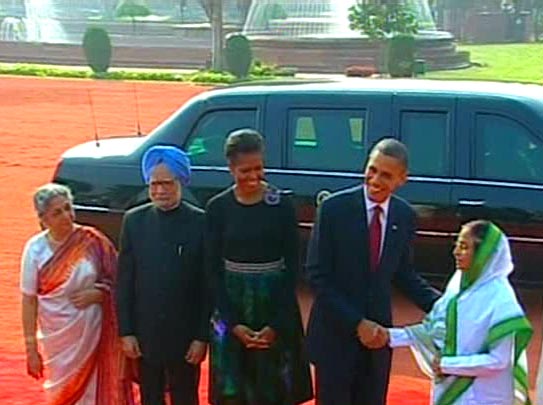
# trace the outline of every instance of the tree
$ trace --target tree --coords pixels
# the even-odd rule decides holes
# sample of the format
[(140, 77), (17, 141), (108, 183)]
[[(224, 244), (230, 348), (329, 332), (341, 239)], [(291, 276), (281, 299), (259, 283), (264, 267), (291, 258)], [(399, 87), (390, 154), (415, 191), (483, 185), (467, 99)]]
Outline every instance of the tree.
[(199, 0), (206, 13), (207, 16), (210, 22), (212, 33), (212, 68), (215, 70), (221, 70), (223, 63), (223, 0)]
[(136, 17), (145, 17), (150, 15), (151, 13), (150, 9), (148, 8), (143, 0), (123, 0), (118, 6), (116, 10), (116, 17), (130, 17), (132, 21), (133, 30), (135, 33), (135, 22)]
[(407, 6), (399, 2), (367, 3), (358, 2), (355, 6), (350, 7), (348, 16), (351, 29), (366, 35), (371, 39), (382, 39), (394, 36), (400, 34), (412, 35), (418, 33), (418, 22), (415, 13)]
[(350, 7), (348, 16), (351, 29), (365, 35), (371, 40), (385, 40), (385, 56), (381, 55), (382, 60), (380, 64), (392, 75), (397, 76), (407, 76), (413, 73), (415, 49), (414, 35), (418, 32), (419, 25), (415, 14), (410, 7), (396, 0), (381, 3), (377, 2), (367, 3), (359, 0), (354, 6)]

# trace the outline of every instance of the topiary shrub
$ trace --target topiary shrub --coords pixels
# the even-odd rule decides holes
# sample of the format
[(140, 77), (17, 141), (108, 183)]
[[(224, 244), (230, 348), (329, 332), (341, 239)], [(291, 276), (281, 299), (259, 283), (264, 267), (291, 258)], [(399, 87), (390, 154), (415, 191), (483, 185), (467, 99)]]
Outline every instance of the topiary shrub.
[(228, 36), (226, 40), (225, 53), (226, 62), (228, 71), (238, 78), (244, 78), (248, 76), (251, 67), (253, 56), (250, 41), (244, 36), (240, 34), (235, 34)]
[(416, 48), (414, 36), (406, 34), (402, 34), (391, 37), (388, 41), (387, 54), (387, 64), (388, 72), (391, 77), (412, 77), (414, 72), (413, 71)]
[(88, 65), (90, 66), (94, 73), (106, 73), (110, 66), (112, 53), (112, 48), (110, 38), (106, 30), (99, 27), (88, 27), (84, 35), (83, 42), (83, 47), (87, 62)]

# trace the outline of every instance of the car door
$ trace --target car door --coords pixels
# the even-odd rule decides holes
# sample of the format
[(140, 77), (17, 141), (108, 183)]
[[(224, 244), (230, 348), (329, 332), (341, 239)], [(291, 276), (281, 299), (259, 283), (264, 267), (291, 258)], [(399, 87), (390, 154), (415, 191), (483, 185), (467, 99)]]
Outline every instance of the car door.
[(362, 169), (370, 146), (379, 135), (390, 133), (390, 122), (389, 117), (391, 96), (385, 93), (378, 93), (370, 95), (345, 92), (341, 93), (317, 92), (313, 94), (271, 95), (267, 104), (267, 117), (272, 117), (266, 124), (266, 131), (269, 135), (282, 140), (282, 168), (266, 169), (269, 179), (283, 189), (292, 190), (304, 243), (306, 243), (313, 225), (318, 204), (332, 192), (360, 183), (362, 179)]
[(511, 244), (515, 270), (512, 278), (522, 284), (533, 285), (541, 285), (543, 278), (541, 267), (543, 260), (543, 143), (542, 124), (538, 115), (527, 106), (515, 100), (466, 98), (461, 101), (461, 114), (465, 119), (457, 147), (464, 157), (460, 169), (462, 174), (453, 187), (453, 199), (457, 205), (457, 212), (463, 223), (475, 219), (487, 219), (493, 221), (505, 231)]
[(409, 180), (397, 193), (407, 200), (417, 212), (417, 238), (415, 242), (415, 257), (416, 269), (423, 274), (442, 279), (447, 277), (453, 269), (452, 248), (455, 234), (460, 223), (456, 216), (455, 207), (451, 205), (452, 182), (455, 164), (454, 139), (456, 120), (456, 98), (449, 94), (428, 93), (398, 93), (393, 98), (393, 120), (395, 132), (409, 150)]
[[(218, 100), (210, 100), (193, 126), (183, 144), (184, 149), (188, 152), (191, 160), (193, 173), (191, 183), (183, 197), (199, 206), (204, 207), (208, 199), (230, 185), (232, 181), (224, 154), (224, 144), (228, 134), (235, 130), (245, 128), (255, 129), (262, 132), (263, 96), (245, 96), (237, 98), (230, 96), (221, 99), (222, 96), (215, 96)], [(273, 152), (274, 148), (272, 146), (267, 154), (268, 164), (278, 160), (278, 153)]]

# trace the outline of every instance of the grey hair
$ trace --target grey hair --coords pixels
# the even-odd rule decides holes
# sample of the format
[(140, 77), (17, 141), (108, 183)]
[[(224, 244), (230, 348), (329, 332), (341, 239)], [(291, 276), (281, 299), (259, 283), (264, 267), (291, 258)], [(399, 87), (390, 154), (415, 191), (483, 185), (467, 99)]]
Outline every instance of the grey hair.
[(394, 158), (400, 161), (407, 170), (409, 162), (408, 151), (406, 146), (401, 142), (393, 138), (383, 138), (373, 147), (371, 151), (370, 156), (378, 152), (386, 156)]
[(35, 192), (33, 198), (34, 205), (35, 209), (39, 216), (43, 215), (47, 210), (52, 199), (56, 197), (64, 197), (72, 203), (73, 201), (73, 196), (70, 189), (66, 186), (54, 183), (48, 183), (38, 188)]

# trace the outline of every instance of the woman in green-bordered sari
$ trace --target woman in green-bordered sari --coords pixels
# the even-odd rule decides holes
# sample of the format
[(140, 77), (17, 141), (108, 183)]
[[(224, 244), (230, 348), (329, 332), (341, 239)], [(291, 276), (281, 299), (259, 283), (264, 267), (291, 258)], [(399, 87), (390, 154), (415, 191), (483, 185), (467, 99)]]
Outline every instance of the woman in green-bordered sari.
[(432, 405), (500, 405), (529, 404), (526, 352), (526, 348), (532, 335), (532, 328), (517, 300), (515, 293), (507, 277), (514, 270), (508, 240), (501, 230), (491, 222), (479, 220), (467, 223), (462, 227), (453, 252), (457, 269), (448, 284), (445, 292), (421, 324), (402, 328), (389, 329), (389, 345), (393, 347), (410, 346), (421, 369), (433, 379)]

